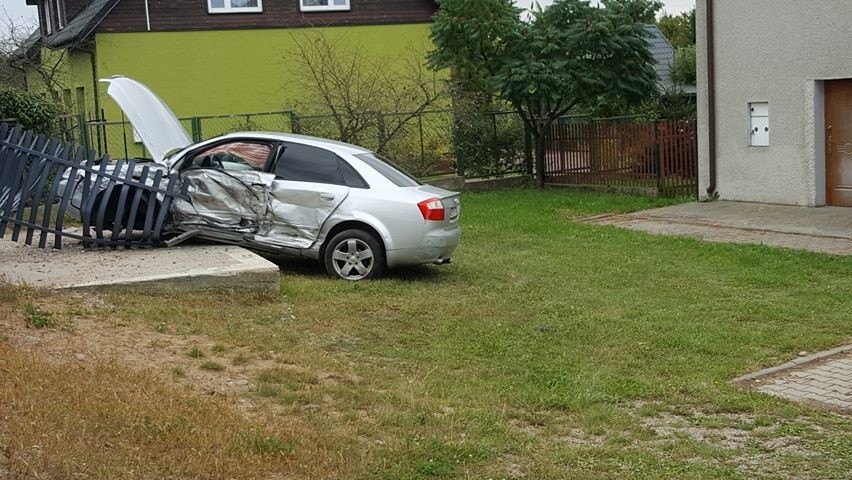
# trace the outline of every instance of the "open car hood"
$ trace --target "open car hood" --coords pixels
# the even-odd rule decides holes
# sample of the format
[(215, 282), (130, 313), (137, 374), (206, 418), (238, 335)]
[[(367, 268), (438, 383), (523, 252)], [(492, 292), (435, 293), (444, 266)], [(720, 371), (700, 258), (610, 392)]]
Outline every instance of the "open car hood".
[(167, 153), (173, 150), (183, 148), (193, 143), (191, 138), (169, 107), (154, 93), (147, 86), (132, 79), (121, 76), (116, 76), (99, 80), (109, 85), (107, 91), (108, 95), (114, 99), (136, 131), (155, 162), (162, 163)]

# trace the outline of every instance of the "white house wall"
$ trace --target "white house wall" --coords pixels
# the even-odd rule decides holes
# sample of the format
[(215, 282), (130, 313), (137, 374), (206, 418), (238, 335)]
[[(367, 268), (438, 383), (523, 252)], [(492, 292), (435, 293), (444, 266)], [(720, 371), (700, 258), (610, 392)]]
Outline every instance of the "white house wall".
[[(803, 1), (799, 0), (714, 0), (715, 39), (717, 190), (722, 199), (801, 205), (821, 205), (825, 203), (824, 132), (822, 80), (852, 77), (852, 3), (848, 0)], [(709, 151), (708, 137), (706, 37), (706, 0), (697, 0), (697, 21), (698, 33), (699, 177), (702, 195), (709, 183), (708, 165)], [(750, 114), (748, 106), (753, 102), (769, 102), (770, 147), (749, 147)]]

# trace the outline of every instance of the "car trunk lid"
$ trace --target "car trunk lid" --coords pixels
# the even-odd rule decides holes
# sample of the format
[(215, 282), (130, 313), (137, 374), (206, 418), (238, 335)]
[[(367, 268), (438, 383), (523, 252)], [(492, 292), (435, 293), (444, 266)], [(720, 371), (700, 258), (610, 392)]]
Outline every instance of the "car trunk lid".
[(143, 84), (132, 79), (120, 76), (100, 80), (109, 85), (107, 92), (115, 101), (124, 113), (139, 136), (155, 162), (162, 163), (168, 153), (176, 149), (184, 148), (192, 143), (191, 138), (172, 111), (156, 94)]

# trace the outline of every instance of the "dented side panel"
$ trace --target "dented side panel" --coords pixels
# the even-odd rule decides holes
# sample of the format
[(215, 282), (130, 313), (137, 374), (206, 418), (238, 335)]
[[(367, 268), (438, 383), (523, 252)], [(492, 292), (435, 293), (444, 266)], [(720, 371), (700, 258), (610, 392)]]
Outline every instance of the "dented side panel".
[(261, 233), (268, 228), (270, 197), (270, 188), (274, 179), (273, 174), (251, 171), (227, 171), (216, 169), (201, 168), (185, 170), (180, 177), (188, 189), (189, 201), (175, 201), (172, 214), (174, 225), (187, 229), (194, 227), (204, 227), (249, 233)]
[(270, 200), (270, 224), (267, 230), (254, 238), (259, 242), (298, 248), (308, 248), (316, 242), (323, 225), (349, 194), (349, 188), (344, 186), (290, 181), (276, 179), (272, 185)]

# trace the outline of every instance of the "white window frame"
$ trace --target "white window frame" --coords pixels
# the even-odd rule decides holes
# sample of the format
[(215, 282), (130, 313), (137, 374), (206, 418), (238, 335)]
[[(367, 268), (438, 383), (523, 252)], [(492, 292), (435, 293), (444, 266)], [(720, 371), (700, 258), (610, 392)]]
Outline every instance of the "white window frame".
[(56, 4), (55, 6), (57, 15), (58, 30), (62, 30), (66, 26), (65, 15), (64, 0), (55, 0)]
[(212, 4), (212, 0), (208, 0), (208, 13), (213, 14), (249, 13), (258, 13), (263, 11), (262, 0), (257, 0), (257, 7), (231, 7), (231, 0), (224, 0), (224, 7), (213, 8)]
[(53, 25), (52, 2), (53, 0), (49, 0), (44, 3), (45, 9), (45, 35), (50, 35), (54, 32)]
[[(299, 0), (300, 11), (305, 12), (317, 12), (340, 11), (351, 11), (351, 0), (345, 0), (345, 5), (305, 5), (303, 0)], [(333, 0), (329, 0), (329, 3), (333, 2)]]

